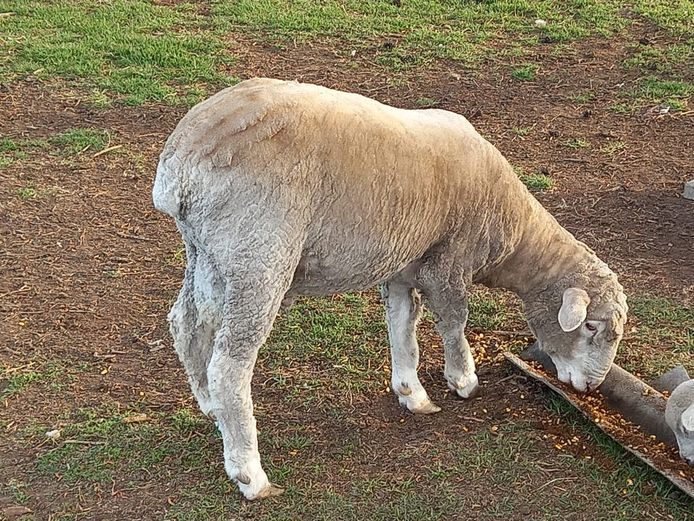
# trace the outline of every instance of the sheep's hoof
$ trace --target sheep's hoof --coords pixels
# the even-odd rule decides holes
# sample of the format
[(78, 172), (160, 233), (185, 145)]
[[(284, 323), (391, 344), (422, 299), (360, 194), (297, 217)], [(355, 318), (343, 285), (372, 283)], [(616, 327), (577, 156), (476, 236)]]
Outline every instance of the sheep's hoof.
[(450, 390), (456, 392), (461, 398), (468, 399), (476, 397), (479, 394), (480, 388), (477, 375), (473, 373), (470, 377), (462, 378), (455, 381), (447, 378), (448, 386)]
[(280, 495), (284, 493), (285, 489), (278, 486), (272, 483), (268, 483), (268, 485), (258, 493), (255, 497), (251, 498), (252, 500), (263, 499), (272, 497)]
[(252, 501), (268, 498), (280, 495), (284, 492), (284, 489), (272, 483), (268, 483), (264, 488), (254, 495), (247, 495), (247, 493), (242, 490), (247, 500)]
[(441, 411), (441, 408), (430, 401), (427, 401), (419, 406), (409, 410), (415, 414), (433, 414)]
[(395, 393), (401, 406), (414, 414), (431, 414), (441, 411), (440, 407), (436, 406), (429, 398), (426, 392), (422, 389), (414, 393), (411, 387), (403, 383), (397, 388), (395, 388)]
[(399, 402), (402, 407), (415, 414), (431, 414), (439, 412), (441, 408), (434, 404), (431, 400), (427, 398), (415, 404), (413, 404), (411, 400), (409, 400), (405, 397), (399, 395)]

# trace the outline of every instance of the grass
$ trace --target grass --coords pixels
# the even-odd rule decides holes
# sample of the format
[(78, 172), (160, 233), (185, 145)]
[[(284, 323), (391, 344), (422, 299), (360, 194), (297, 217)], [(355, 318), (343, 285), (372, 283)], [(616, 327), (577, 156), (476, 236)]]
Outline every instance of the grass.
[(638, 320), (637, 333), (638, 337), (644, 341), (660, 346), (666, 345), (676, 352), (694, 354), (694, 309), (676, 303), (666, 298), (641, 296), (629, 298), (630, 313)]
[(33, 199), (37, 197), (38, 193), (37, 189), (34, 186), (30, 185), (29, 186), (23, 187), (18, 190), (18, 194), (20, 199), (27, 200)]
[(24, 504), (29, 500), (29, 496), (26, 490), (28, 486), (25, 482), (14, 479), (12, 479), (7, 483), (2, 485), (1, 491), (3, 488), (7, 494), (11, 496), (14, 502), (20, 504)]
[[(266, 346), (261, 352), (261, 362), (267, 365), (274, 379), (267, 385), (288, 390), (287, 400), (315, 399), (323, 390), (327, 393), (373, 390), (380, 387), (387, 375), (380, 362), (386, 359), (388, 351), (387, 331), (381, 306), (375, 294), (349, 294), (327, 299), (301, 299), (278, 318)], [(294, 368), (304, 366), (308, 369), (298, 374)], [(332, 383), (325, 386), (324, 378), (329, 379)]]
[(61, 391), (71, 381), (72, 377), (71, 373), (62, 363), (50, 361), (39, 367), (35, 367), (32, 363), (25, 367), (14, 367), (6, 366), (0, 367), (0, 381), (3, 385), (0, 389), (0, 400), (2, 400), (19, 395), (25, 391), (31, 386), (37, 384), (41, 384), (53, 391)]
[(530, 40), (539, 33), (533, 22), (537, 17), (554, 20), (543, 31), (555, 41), (568, 41), (594, 34), (610, 34), (624, 27), (624, 20), (619, 16), (616, 3), (587, 0), (579, 2), (531, 1), (518, 0), (497, 2), (490, 4), (458, 1), (413, 0), (397, 5), (387, 1), (348, 0), (344, 1), (327, 0), (319, 4), (305, 0), (290, 2), (283, 0), (267, 0), (263, 2), (242, 0), (234, 3), (219, 3), (215, 11), (226, 24), (228, 29), (237, 28), (280, 40), (310, 39), (320, 37), (337, 37), (355, 43), (371, 45), (381, 34), (400, 35), (395, 48), (387, 52), (401, 59), (408, 56), (415, 56), (420, 60), (445, 58), (469, 61), (485, 52), (483, 43), (493, 38), (497, 44), (512, 46), (519, 37)]
[(521, 181), (532, 191), (545, 191), (550, 189), (554, 186), (554, 182), (551, 177), (544, 174), (538, 173), (531, 174), (523, 174), (521, 177)]
[(649, 76), (644, 78), (640, 79), (635, 89), (630, 92), (631, 96), (638, 99), (654, 103), (660, 102), (669, 104), (675, 108), (681, 108), (683, 102), (694, 95), (694, 85), (688, 82), (680, 80), (669, 80), (663, 79), (653, 76)]
[(629, 297), (630, 321), (618, 354), (618, 363), (630, 371), (638, 373), (647, 379), (653, 379), (678, 364), (684, 364), (691, 374), (694, 370), (691, 359), (694, 352), (694, 309), (666, 298), (643, 295)]
[(636, 52), (629, 58), (624, 61), (624, 66), (629, 69), (638, 68), (647, 71), (652, 71), (660, 73), (669, 73), (673, 67), (687, 63), (694, 57), (694, 51), (691, 44), (674, 44), (661, 47), (650, 45), (640, 45), (636, 48)]
[(34, 139), (22, 139), (2, 138), (0, 141), (0, 168), (8, 167), (14, 164), (15, 162), (24, 160), (28, 158), (30, 154), (37, 150), (44, 149), (47, 145), (46, 140)]
[(522, 138), (528, 136), (532, 130), (532, 127), (512, 127), (512, 131), (517, 137)]
[(595, 99), (595, 92), (589, 90), (569, 95), (568, 99), (576, 103), (586, 103)]
[(26, 389), (33, 383), (43, 378), (42, 374), (33, 370), (11, 371), (10, 368), (4, 368), (3, 371), (2, 377), (5, 381), (4, 386), (0, 391), (0, 399), (4, 399), (20, 393)]
[[(377, 295), (368, 293), (325, 299), (303, 299), (280, 318), (259, 362), (264, 381), (254, 389), (267, 397), (256, 401), (261, 451), (269, 476), (288, 489), (280, 501), (243, 503), (223, 472), (221, 441), (212, 423), (193, 408), (179, 407), (169, 413), (146, 410), (147, 416), (133, 422), (141, 410), (97, 409), (70, 410), (56, 419), (62, 430), (58, 443), (42, 447), (33, 470), (27, 477), (28, 487), (18, 486), (15, 494), (29, 494), (35, 481), (49, 479), (67, 491), (78, 487), (86, 493), (96, 493), (112, 486), (135, 489), (152, 481), (166, 483), (168, 503), (162, 518), (173, 520), (219, 520), (239, 517), (270, 521), (281, 519), (450, 519), (452, 512), (472, 512), (483, 521), (507, 517), (525, 508), (537, 519), (563, 519), (567, 511), (598, 511), (610, 519), (635, 519), (644, 508), (662, 511), (676, 518), (685, 514), (688, 504), (668, 498), (670, 486), (600, 434), (558, 399), (549, 399), (548, 407), (568, 428), (581, 431), (605, 458), (616, 462), (615, 468), (606, 469), (594, 460), (578, 459), (569, 454), (556, 454), (535, 424), (510, 417), (494, 419), (495, 432), (487, 425), (455, 442), (445, 441), (406, 443), (396, 451), (374, 445), (375, 430), (396, 429), (397, 421), (366, 425), (344, 397), (370, 395), (386, 386), (388, 370), (380, 366), (387, 356), (386, 332)], [(471, 326), (492, 329), (507, 325), (513, 314), (504, 297), (480, 288), (470, 296)], [(644, 326), (672, 329), (694, 322), (691, 311), (667, 302), (652, 299), (646, 302), (632, 301), (629, 305)], [(327, 415), (313, 423), (286, 421), (286, 416), (294, 417), (297, 408), (305, 408), (312, 417), (320, 411)], [(393, 460), (399, 469), (395, 472), (361, 462), (382, 461)], [(279, 391), (290, 396), (288, 403), (279, 406), (272, 395)], [(562, 481), (555, 484), (546, 467), (560, 468)], [(337, 444), (328, 435), (338, 427), (342, 433)], [(549, 501), (535, 490), (541, 485), (553, 500)], [(657, 494), (643, 492), (648, 484), (656, 487)], [(78, 512), (66, 502), (65, 513)], [(44, 429), (36, 429), (34, 436), (43, 437)], [(362, 381), (362, 387), (355, 387), (352, 379)], [(35, 375), (23, 388), (39, 380)]]
[(384, 34), (392, 35), (394, 44), (378, 52), (377, 60), (396, 71), (436, 59), (453, 59), (472, 63), (495, 51), (487, 42), (531, 53), (527, 48), (537, 41), (538, 30), (533, 23), (538, 16), (552, 21), (542, 31), (555, 42), (570, 41), (596, 34), (609, 35), (625, 27), (627, 21), (619, 15), (619, 3), (593, 0), (507, 0), (491, 4), (462, 1), (412, 0), (397, 6), (387, 1), (347, 0), (328, 0), (318, 3), (303, 0), (292, 2), (281, 0), (213, 2), (209, 13), (201, 14), (196, 4), (184, 3), (173, 6), (156, 5), (144, 0), (111, 0), (95, 4), (86, 0), (49, 3), (36, 0), (0, 0), (0, 12), (14, 13), (0, 20), (8, 51), (1, 62), (7, 80), (31, 74), (40, 77), (60, 77), (91, 88), (93, 105), (107, 107), (115, 98), (132, 105), (153, 101), (177, 104), (194, 104), (212, 90), (236, 82), (225, 71), (235, 62), (227, 49), (226, 37), (239, 31), (249, 32), (264, 40), (291, 41), (313, 39), (338, 38), (356, 49), (377, 45)]
[(433, 108), (437, 106), (439, 102), (436, 100), (432, 98), (424, 97), (422, 97), (415, 100), (415, 105), (419, 108)]
[[(296, 434), (299, 425), (272, 436), (277, 442), (266, 464), (270, 477), (288, 487), (280, 501), (246, 503), (236, 500), (234, 488), (227, 479), (221, 466), (221, 443), (210, 422), (188, 409), (152, 416), (144, 423), (127, 423), (128, 413), (82, 411), (72, 415), (63, 432), (63, 440), (80, 440), (91, 444), (66, 444), (44, 449), (37, 459), (35, 474), (58, 479), (63, 487), (81, 487), (84, 491), (99, 490), (126, 472), (131, 486), (136, 486), (145, 471), (166, 481), (170, 496), (165, 519), (178, 520), (226, 519), (239, 516), (263, 520), (294, 519), (447, 520), (453, 512), (472, 511), (478, 519), (490, 520), (508, 516), (524, 507), (541, 519), (560, 519), (569, 509), (598, 509), (611, 519), (632, 520), (646, 504), (674, 515), (686, 513), (687, 504), (665, 499), (671, 488), (665, 481), (625, 453), (560, 400), (548, 398), (550, 412), (586, 435), (600, 452), (617, 463), (616, 469), (605, 469), (594, 461), (558, 455), (550, 461), (540, 434), (529, 422), (502, 422), (494, 435), (485, 429), (466, 436), (463, 443), (408, 444), (392, 455), (399, 467), (398, 473), (376, 470), (363, 476), (351, 473), (350, 461), (361, 458), (366, 448), (357, 446), (341, 466), (332, 454), (314, 453), (312, 444)], [(571, 485), (554, 487), (545, 467), (560, 466), (562, 479)], [(549, 502), (534, 492), (540, 482), (548, 486), (547, 493), (558, 496)], [(641, 492), (647, 483), (658, 488), (659, 496), (648, 496)], [(407, 464), (414, 457), (421, 457), (425, 467), (413, 468)], [(322, 479), (329, 471), (330, 487)], [(192, 486), (184, 477), (194, 477)], [(423, 472), (429, 479), (417, 479)]]
[(526, 173), (522, 167), (514, 166), (514, 170), (520, 179), (526, 186), (530, 190), (539, 192), (549, 190), (554, 186), (554, 180), (549, 176), (540, 172), (532, 173)]
[(627, 144), (622, 141), (616, 140), (615, 141), (611, 141), (606, 144), (602, 147), (600, 149), (601, 152), (609, 156), (614, 156), (619, 152), (624, 150), (627, 148)]
[(87, 151), (96, 152), (103, 150), (107, 146), (110, 141), (110, 135), (108, 131), (88, 128), (71, 129), (57, 135), (51, 139), (52, 143), (62, 148), (64, 152), (70, 155), (77, 155)]
[(615, 113), (623, 115), (631, 113), (634, 109), (633, 104), (622, 102), (618, 102), (610, 105), (610, 110)]
[(647, 18), (659, 27), (666, 29), (672, 34), (678, 36), (687, 36), (691, 38), (694, 31), (694, 3), (690, 0), (637, 0), (634, 4), (634, 11), (639, 14)]
[[(37, 458), (35, 470), (40, 475), (58, 476), (68, 484), (103, 484), (111, 481), (116, 472), (127, 471), (134, 480), (150, 467), (163, 464), (169, 458), (175, 458), (189, 471), (209, 462), (205, 462), (202, 457), (210, 442), (216, 445), (219, 441), (212, 434), (213, 425), (200, 417), (195, 422), (190, 418), (183, 421), (181, 417), (190, 413), (178, 411), (173, 417), (150, 417), (141, 422), (130, 422), (129, 418), (134, 416), (128, 413), (98, 414), (91, 410), (82, 410), (61, 430), (62, 440), (77, 440), (81, 443), (62, 443), (57, 447), (46, 451)], [(195, 443), (185, 441), (191, 439)]]
[(590, 148), (592, 146), (589, 141), (582, 138), (571, 138), (566, 142), (566, 146), (576, 149)]
[[(7, 50), (0, 64), (15, 77), (31, 74), (41, 77), (61, 77), (118, 97), (126, 104), (138, 105), (150, 101), (174, 103), (192, 103), (199, 99), (201, 93), (224, 85), (233, 84), (235, 80), (222, 72), (232, 61), (220, 37), (208, 29), (204, 18), (199, 15), (192, 4), (182, 4), (174, 8), (156, 5), (144, 0), (112, 0), (96, 3), (79, 0), (52, 3), (28, 0), (0, 0), (0, 12), (15, 13), (0, 20)], [(96, 103), (105, 103), (103, 95), (97, 95)]]
[[(9, 166), (17, 162), (29, 159), (37, 154), (70, 156), (75, 157), (87, 152), (98, 152), (106, 148), (110, 144), (111, 134), (107, 131), (102, 129), (86, 128), (73, 128), (46, 138), (35, 139), (31, 138), (6, 138), (0, 139), (0, 168)], [(32, 185), (19, 189), (19, 194), (22, 199), (29, 199), (55, 191), (50, 189), (41, 190)]]
[(520, 66), (513, 69), (512, 74), (513, 77), (519, 80), (527, 81), (531, 81), (535, 79), (537, 71), (539, 67), (534, 64), (525, 64)]
[(472, 292), (469, 297), (469, 312), (468, 327), (489, 331), (501, 329), (508, 319), (507, 312), (507, 305), (503, 300), (493, 295), (488, 291), (482, 290), (480, 291)]

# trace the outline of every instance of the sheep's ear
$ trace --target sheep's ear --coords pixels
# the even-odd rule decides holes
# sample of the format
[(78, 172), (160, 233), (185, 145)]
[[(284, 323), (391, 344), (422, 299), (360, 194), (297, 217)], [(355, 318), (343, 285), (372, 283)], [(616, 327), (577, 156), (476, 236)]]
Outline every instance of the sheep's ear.
[(690, 405), (682, 414), (681, 419), (682, 427), (688, 432), (694, 432), (694, 404)]
[(564, 291), (562, 305), (558, 314), (558, 321), (563, 331), (568, 332), (573, 331), (579, 327), (587, 317), (587, 308), (590, 302), (590, 298), (585, 290), (577, 288), (569, 288)]

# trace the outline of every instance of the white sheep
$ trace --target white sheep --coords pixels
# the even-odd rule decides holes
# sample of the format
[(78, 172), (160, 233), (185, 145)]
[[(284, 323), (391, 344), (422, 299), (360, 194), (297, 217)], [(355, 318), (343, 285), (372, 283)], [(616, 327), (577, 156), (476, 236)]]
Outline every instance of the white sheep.
[(690, 465), (694, 465), (694, 379), (683, 382), (675, 388), (667, 402), (665, 416), (665, 420), (668, 425), (675, 435), (678, 444), (680, 456)]
[(465, 399), (479, 387), (473, 360), (464, 332), (468, 312), (466, 287), (473, 282), (510, 289), (523, 299), (530, 328), (558, 368), (558, 377), (583, 391), (598, 387), (613, 361), (627, 315), (626, 299), (615, 275), (590, 249), (561, 227), (527, 190), (504, 157), (461, 116), (442, 110), (401, 110), (364, 97), (308, 84), (255, 78), (222, 91), (190, 110), (169, 138), (159, 161), (153, 192), (155, 208), (174, 217), (186, 245), (187, 267), (181, 292), (169, 315), (173, 343), (188, 373), (191, 386), (203, 412), (215, 418), (223, 438), (226, 471), (249, 500), (282, 492), (269, 482), (260, 464), (250, 385), (258, 350), (268, 335), (281, 304), (297, 295), (326, 295), (382, 285), (392, 358), (392, 387), (402, 406), (415, 413), (432, 413), (440, 410), (429, 398), (417, 375), (419, 353), (415, 331), (421, 313), (420, 294), (436, 317), (445, 352), (444, 375), (450, 388)]

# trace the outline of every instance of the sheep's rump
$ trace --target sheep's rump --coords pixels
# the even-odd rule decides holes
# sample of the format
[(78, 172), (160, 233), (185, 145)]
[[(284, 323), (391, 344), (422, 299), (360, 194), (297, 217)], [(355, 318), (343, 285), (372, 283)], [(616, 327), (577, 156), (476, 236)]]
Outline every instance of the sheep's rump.
[(364, 97), (307, 84), (255, 78), (225, 90), (193, 108), (180, 122), (162, 153), (154, 189), (155, 206), (175, 217), (185, 234), (201, 234), (211, 220), (243, 221), (249, 211), (284, 221), (303, 243), (303, 252), (291, 293), (322, 294), (368, 287), (389, 277), (434, 248), (457, 241), (461, 248), (483, 249), (487, 257), (496, 246), (490, 243), (505, 238), (491, 232), (503, 214), (512, 219), (528, 194), (503, 158), (462, 116), (442, 110), (406, 110), (393, 108)]

